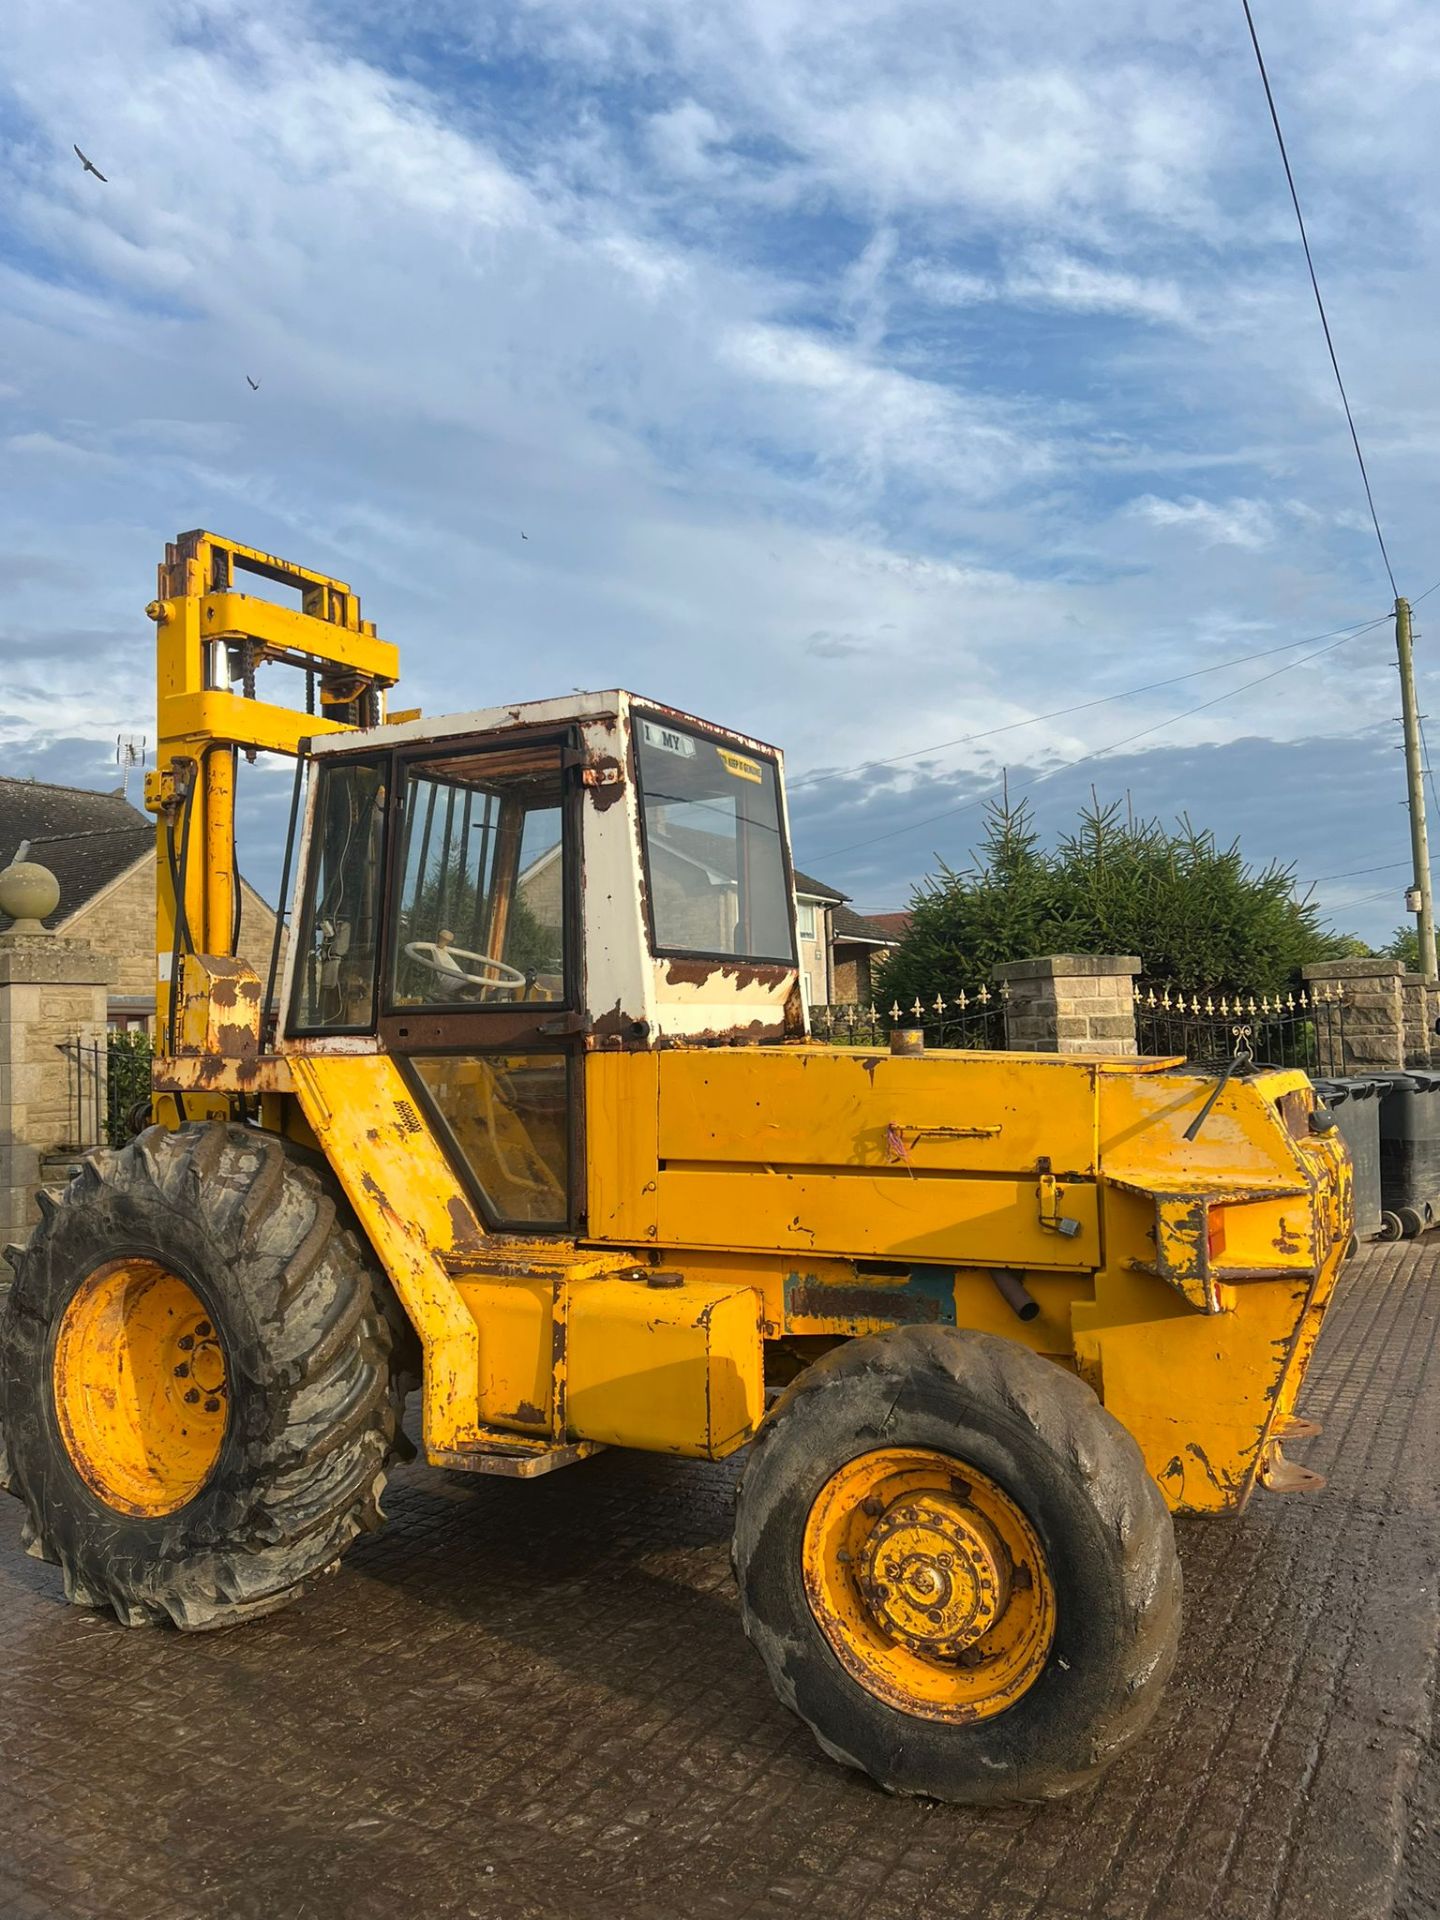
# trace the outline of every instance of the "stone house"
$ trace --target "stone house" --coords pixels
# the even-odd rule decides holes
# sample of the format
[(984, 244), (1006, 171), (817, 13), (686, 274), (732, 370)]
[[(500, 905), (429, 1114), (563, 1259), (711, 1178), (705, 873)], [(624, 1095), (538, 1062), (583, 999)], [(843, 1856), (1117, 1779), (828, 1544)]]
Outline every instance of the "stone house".
[[(148, 1031), (153, 1024), (156, 971), (155, 930), (156, 833), (151, 818), (130, 803), (122, 789), (105, 792), (0, 776), (0, 868), (23, 856), (53, 871), (60, 888), (60, 906), (43, 924), (68, 941), (82, 942), (114, 962), (115, 976), (108, 993), (108, 1020), (111, 1028), (140, 1027)], [(268, 974), (276, 913), (243, 878), (239, 952), (264, 980)], [(0, 914), (0, 933), (9, 926), (8, 918)]]
[(899, 942), (875, 921), (853, 911), (848, 904), (849, 896), (795, 869), (793, 874), (797, 912), (800, 964), (810, 1005), (870, 1002), (874, 990), (876, 961)]

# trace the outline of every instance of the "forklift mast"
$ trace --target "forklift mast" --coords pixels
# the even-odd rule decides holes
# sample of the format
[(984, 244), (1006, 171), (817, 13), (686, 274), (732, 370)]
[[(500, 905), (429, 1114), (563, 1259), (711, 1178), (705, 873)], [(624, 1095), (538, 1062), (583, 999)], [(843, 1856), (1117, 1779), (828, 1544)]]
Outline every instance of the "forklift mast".
[[(240, 880), (236, 865), (235, 803), (237, 759), (262, 752), (300, 757), (311, 739), (384, 722), (387, 693), (398, 679), (398, 649), (377, 637), (373, 623), (362, 619), (359, 598), (345, 582), (197, 529), (168, 544), (158, 572), (158, 594), (146, 611), (157, 627), (158, 764), (146, 777), (144, 802), (157, 819), (156, 1053), (169, 1056), (178, 1048), (184, 964), (192, 954), (233, 960), (239, 923)], [(256, 691), (264, 669), (268, 693), (278, 667), (304, 677), (304, 702), (278, 703)], [(267, 581), (297, 595), (294, 607), (239, 589), (237, 575)]]

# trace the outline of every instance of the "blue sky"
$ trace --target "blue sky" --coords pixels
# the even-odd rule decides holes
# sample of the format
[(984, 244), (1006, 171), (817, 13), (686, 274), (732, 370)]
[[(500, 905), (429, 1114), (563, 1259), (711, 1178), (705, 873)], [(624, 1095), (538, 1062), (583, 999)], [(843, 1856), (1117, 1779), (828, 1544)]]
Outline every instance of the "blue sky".
[[(1380, 940), (1401, 920), (1407, 846), (1391, 636), (1382, 624), (1252, 688), (1390, 605), (1316, 322), (1240, 10), (1118, 0), (991, 9), (918, 0), (511, 0), (511, 4), (12, 0), (0, 22), (0, 755), (5, 770), (110, 785), (116, 732), (152, 735), (150, 629), (142, 614), (164, 539), (201, 524), (349, 577), (405, 662), (404, 700), (436, 712), (619, 682), (779, 742), (790, 759), (797, 859), (872, 910), (900, 907), (937, 856), (963, 866), (1002, 766), (1053, 833), (1094, 786), (1148, 814), (1188, 813), (1259, 859), (1292, 858), (1336, 924)], [(1440, 575), (1432, 463), (1440, 380), (1434, 349), (1440, 16), (1415, 0), (1261, 0), (1257, 12), (1401, 591), (1418, 598)], [(289, 784), (261, 769), (246, 803), (242, 860), (263, 885)], [(1030, 717), (1202, 668), (1219, 670), (1061, 718)], [(1421, 687), (1440, 718), (1424, 615), (1419, 607)], [(80, 172), (73, 140), (110, 176), (105, 187)]]

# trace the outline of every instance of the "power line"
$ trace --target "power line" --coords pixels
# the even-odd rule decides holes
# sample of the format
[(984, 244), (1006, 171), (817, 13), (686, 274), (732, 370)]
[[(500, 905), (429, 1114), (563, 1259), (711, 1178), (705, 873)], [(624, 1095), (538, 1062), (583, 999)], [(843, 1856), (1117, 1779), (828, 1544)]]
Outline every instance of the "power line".
[(1364, 896), (1357, 900), (1343, 902), (1327, 911), (1337, 915), (1349, 914), (1356, 908), (1382, 898), (1393, 897), (1394, 889), (1385, 888)]
[(1001, 725), (889, 757), (873, 759), (852, 766), (817, 771), (786, 782), (790, 794), (821, 781), (838, 779), (995, 737), (1029, 726), (1110, 704), (1239, 665), (1267, 658), (1338, 635), (1352, 637), (1388, 620), (1388, 614), (1375, 620), (1357, 623), (1242, 656), (1236, 656), (1163, 679)]
[(1398, 590), (1378, 518), (1369, 477), (1339, 365), (1316, 273), (1293, 174), (1268, 75), (1251, 11), (1250, 0), (1242, 0), (1243, 7), (1296, 217), (1310, 279), (1330, 359), (1346, 416), (1376, 536), (1393, 596), (1399, 599)]
[[(1311, 653), (1229, 690), (1222, 694), (1066, 762), (1061, 762), (1036, 775), (1031, 784), (1035, 785), (1169, 727), (1335, 650), (1364, 633), (1388, 624), (1388, 616), (1382, 616), (1356, 631), (1348, 633)], [(901, 827), (851, 843), (819, 850), (818, 857), (824, 858), (857, 850), (981, 807), (1003, 789), (999, 786), (993, 786), (970, 800)]]
[[(1369, 866), (1318, 876), (1303, 883), (1307, 891), (1327, 882), (1350, 877), (1359, 877), (1411, 867), (1411, 863), (1406, 860)], [(1349, 739), (1377, 731), (1387, 723), (1368, 723), (1360, 728), (1324, 736), (1328, 740)], [(910, 906), (896, 907), (878, 907), (866, 909), (863, 917), (873, 919), (912, 911)], [(1049, 777), (1049, 771), (1057, 772), (1065, 769), (1058, 768), (1047, 771), (1045, 777)], [(1111, 748), (1103, 748), (1098, 753), (1109, 752)]]
[(1437, 802), (1434, 778), (1432, 771), (1427, 737), (1425, 731), (1424, 716), (1417, 713), (1417, 722), (1421, 745), (1425, 778), (1429, 789), (1432, 807), (1436, 809), (1437, 818), (1440, 818), (1440, 802)]
[(1411, 863), (1407, 860), (1353, 869), (1316, 877), (1307, 883), (1311, 888), (1327, 882), (1350, 877), (1359, 877), (1369, 875), (1383, 871), (1387, 872), (1409, 867)]
[[(1429, 789), (1432, 806), (1437, 806), (1437, 817), (1440, 817), (1440, 807), (1436, 801), (1436, 792), (1424, 722), (1424, 715), (1418, 711), (1417, 700), (1417, 724), (1421, 745), (1425, 778)], [(1412, 645), (1414, 639), (1419, 638), (1412, 625)], [(1427, 589), (1427, 595), (1420, 596), (1421, 600), (1436, 588)], [(1414, 606), (1419, 601), (1411, 601), (1412, 612)]]

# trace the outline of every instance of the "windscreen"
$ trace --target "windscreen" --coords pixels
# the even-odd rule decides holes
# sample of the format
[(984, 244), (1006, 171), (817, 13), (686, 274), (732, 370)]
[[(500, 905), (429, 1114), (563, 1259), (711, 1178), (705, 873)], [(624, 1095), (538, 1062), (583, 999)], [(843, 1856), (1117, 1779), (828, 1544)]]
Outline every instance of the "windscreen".
[(790, 891), (782, 831), (777, 771), (773, 760), (737, 750), (673, 723), (636, 715), (634, 726), (644, 820), (648, 896), (656, 951), (794, 964)]

